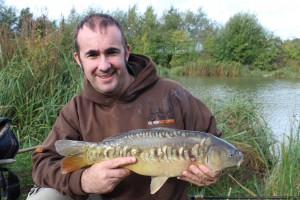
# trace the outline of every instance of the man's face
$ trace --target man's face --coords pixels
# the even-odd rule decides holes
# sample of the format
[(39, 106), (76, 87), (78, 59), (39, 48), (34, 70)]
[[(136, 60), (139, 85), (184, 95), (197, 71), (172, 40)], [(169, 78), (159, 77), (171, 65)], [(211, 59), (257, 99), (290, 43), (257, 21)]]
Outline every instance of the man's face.
[(112, 96), (120, 96), (127, 88), (131, 83), (133, 81), (133, 77), (129, 74), (126, 67), (126, 63), (129, 57), (130, 45), (127, 46), (127, 51), (125, 51), (122, 41), (122, 36), (120, 30), (115, 26), (110, 26), (101, 29), (97, 28), (95, 32), (90, 29), (86, 26), (82, 26), (84, 27), (79, 31), (77, 40), (80, 48), (79, 56), (77, 53), (74, 53), (74, 57), (76, 61), (80, 66), (83, 70), (86, 77), (95, 89), (101, 93)]

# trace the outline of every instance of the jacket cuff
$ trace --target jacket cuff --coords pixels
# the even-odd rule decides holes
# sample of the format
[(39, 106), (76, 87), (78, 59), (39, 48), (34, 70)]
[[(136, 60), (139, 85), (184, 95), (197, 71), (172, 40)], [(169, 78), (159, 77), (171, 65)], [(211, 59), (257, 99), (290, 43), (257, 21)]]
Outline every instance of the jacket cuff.
[(84, 169), (79, 169), (81, 170), (77, 170), (71, 173), (69, 179), (69, 188), (72, 195), (69, 195), (74, 199), (82, 199), (83, 196), (87, 196), (88, 194), (83, 191), (81, 185), (81, 177)]

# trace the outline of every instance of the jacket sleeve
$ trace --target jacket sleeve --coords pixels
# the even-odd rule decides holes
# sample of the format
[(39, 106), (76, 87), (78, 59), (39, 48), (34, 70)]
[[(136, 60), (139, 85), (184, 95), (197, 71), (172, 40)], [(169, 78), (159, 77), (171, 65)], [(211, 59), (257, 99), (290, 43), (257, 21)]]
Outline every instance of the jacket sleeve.
[(73, 99), (67, 104), (63, 107), (50, 133), (41, 146), (37, 151), (33, 152), (32, 157), (32, 161), (33, 169), (32, 174), (33, 180), (36, 185), (43, 187), (50, 187), (55, 189), (74, 198), (77, 195), (76, 199), (81, 199), (81, 196), (84, 200), (86, 194), (82, 191), (80, 183), (81, 175), (83, 170), (78, 170), (74, 172), (63, 175), (60, 168), (60, 162), (62, 158), (56, 151), (54, 144), (56, 140), (65, 139), (78, 140), (82, 140), (79, 133), (78, 120), (78, 115), (76, 111), (76, 105)]
[(172, 90), (171, 97), (175, 111), (174, 113), (181, 113), (175, 117), (177, 123), (182, 123), (180, 126), (187, 130), (195, 130), (210, 133), (220, 137), (222, 133), (217, 127), (215, 118), (212, 113), (205, 104), (194, 96), (188, 91), (181, 86), (179, 86)]

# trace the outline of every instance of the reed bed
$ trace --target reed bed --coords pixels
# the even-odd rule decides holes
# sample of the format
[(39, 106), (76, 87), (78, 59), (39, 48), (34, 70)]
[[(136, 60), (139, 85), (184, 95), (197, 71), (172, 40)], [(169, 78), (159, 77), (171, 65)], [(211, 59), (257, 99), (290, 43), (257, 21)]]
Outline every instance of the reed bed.
[(183, 72), (185, 75), (200, 76), (225, 76), (232, 77), (241, 76), (243, 72), (243, 70), (246, 70), (241, 64), (233, 62), (228, 63), (224, 62), (217, 62), (213, 60), (209, 59), (204, 59), (200, 60), (196, 61), (198, 62), (193, 62), (187, 63), (184, 67)]
[(292, 67), (286, 67), (275, 71), (271, 73), (272, 78), (273, 77), (284, 78), (289, 78), (300, 79), (300, 67), (294, 66), (290, 66)]
[(291, 128), (291, 132), (283, 135), (283, 142), (278, 145), (280, 145), (279, 154), (279, 158), (280, 158), (272, 170), (269, 177), (266, 180), (266, 184), (265, 193), (269, 194), (278, 195), (283, 194), (287, 196), (298, 196), (300, 199), (300, 121), (295, 120)]
[(64, 52), (59, 49), (59, 45), (60, 41), (54, 39), (58, 34), (48, 35), (55, 43), (48, 43), (50, 39), (40, 38), (35, 41), (23, 40), (16, 40), (17, 49), (12, 58), (6, 62), (6, 66), (0, 69), (0, 116), (4, 116), (12, 118), (14, 123), (13, 126), (21, 144), (22, 148), (39, 144), (47, 135), (62, 106), (76, 93), (80, 91), (81, 87), (82, 74), (80, 69), (75, 62), (72, 57), (69, 56), (70, 52)]

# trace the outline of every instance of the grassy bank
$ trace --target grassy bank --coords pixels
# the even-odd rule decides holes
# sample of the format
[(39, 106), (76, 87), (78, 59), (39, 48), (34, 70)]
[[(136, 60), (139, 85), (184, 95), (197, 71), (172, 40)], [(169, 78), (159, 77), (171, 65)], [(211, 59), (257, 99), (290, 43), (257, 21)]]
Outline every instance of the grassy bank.
[(275, 139), (271, 131), (267, 127), (263, 119), (260, 115), (259, 110), (257, 105), (249, 99), (244, 99), (241, 97), (233, 97), (232, 99), (222, 102), (210, 102), (209, 104), (216, 116), (219, 126), (224, 131), (223, 138), (236, 145), (245, 155), (245, 160), (240, 169), (226, 169), (221, 178), (217, 183), (208, 187), (202, 187), (191, 186), (190, 189), (191, 194), (209, 196), (296, 196), (300, 196), (300, 167), (299, 163), (300, 153), (300, 121), (295, 121), (289, 132), (282, 136), (285, 138), (280, 142)]
[(236, 96), (222, 102), (216, 102), (212, 100), (208, 104), (214, 113), (218, 123), (218, 127), (223, 131), (223, 138), (238, 147), (243, 152), (245, 159), (240, 169), (234, 168), (224, 170), (221, 178), (218, 183), (215, 184), (208, 187), (198, 188), (200, 187), (191, 186), (191, 193), (196, 195), (215, 196), (225, 196), (229, 195), (238, 196), (246, 196), (254, 194), (259, 195), (264, 194), (265, 180), (269, 175), (271, 170), (276, 162), (273, 151), (274, 141), (273, 136), (258, 112), (258, 106), (250, 99), (246, 99)]

